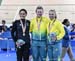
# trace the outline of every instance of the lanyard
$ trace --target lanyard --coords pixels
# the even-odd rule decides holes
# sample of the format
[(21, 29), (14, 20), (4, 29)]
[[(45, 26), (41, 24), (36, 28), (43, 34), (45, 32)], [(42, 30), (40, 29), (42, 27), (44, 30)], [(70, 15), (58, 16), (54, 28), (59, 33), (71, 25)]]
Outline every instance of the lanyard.
[(25, 36), (26, 26), (26, 22), (25, 20), (25, 24), (24, 26), (22, 20), (21, 19), (20, 21), (22, 28), (23, 36)]
[(51, 23), (49, 23), (48, 30), (50, 34), (50, 31), (56, 20), (56, 19)]
[[(38, 22), (38, 18), (36, 18), (37, 25), (38, 31), (39, 31), (40, 31), (40, 27), (42, 22), (42, 16)], [(40, 41), (41, 39), (41, 33), (39, 32), (40, 36)], [(39, 23), (39, 21), (40, 21), (40, 22)]]
[(40, 21), (39, 23), (38, 18), (36, 18), (37, 25), (38, 31), (40, 31), (40, 27), (42, 22), (42, 18), (41, 16)]
[(56, 20), (56, 19), (51, 23), (49, 23), (48, 28), (49, 33), (48, 34), (48, 38), (50, 42), (50, 31)]

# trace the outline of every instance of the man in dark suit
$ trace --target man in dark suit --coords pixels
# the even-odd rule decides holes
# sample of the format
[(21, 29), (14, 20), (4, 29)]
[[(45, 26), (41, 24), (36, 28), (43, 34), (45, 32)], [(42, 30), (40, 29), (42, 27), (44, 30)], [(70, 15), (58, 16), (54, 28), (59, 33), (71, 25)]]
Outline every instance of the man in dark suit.
[(11, 30), (12, 37), (16, 45), (16, 51), (17, 57), (17, 61), (22, 61), (23, 58), (23, 61), (29, 61), (29, 52), (30, 44), (30, 40), (29, 31), (30, 21), (24, 18), (27, 16), (27, 11), (25, 9), (21, 9), (19, 12), (20, 19), (15, 21), (13, 24), (12, 31)]

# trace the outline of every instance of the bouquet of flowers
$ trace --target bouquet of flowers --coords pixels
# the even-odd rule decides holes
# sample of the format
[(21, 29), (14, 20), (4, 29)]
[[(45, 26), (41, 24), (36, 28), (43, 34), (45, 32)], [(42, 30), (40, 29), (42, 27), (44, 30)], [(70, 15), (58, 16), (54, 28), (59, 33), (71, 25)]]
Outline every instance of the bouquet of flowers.
[(54, 44), (55, 43), (57, 38), (56, 37), (56, 33), (53, 32), (49, 34), (48, 35), (49, 44)]
[(25, 41), (21, 39), (18, 39), (16, 43), (18, 48), (21, 48), (22, 45), (25, 44)]

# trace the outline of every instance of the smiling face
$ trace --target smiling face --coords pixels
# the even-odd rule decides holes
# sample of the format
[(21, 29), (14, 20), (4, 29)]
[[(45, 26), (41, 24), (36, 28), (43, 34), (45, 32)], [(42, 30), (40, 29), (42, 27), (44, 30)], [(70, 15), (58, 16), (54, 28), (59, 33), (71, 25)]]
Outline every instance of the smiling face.
[(27, 15), (27, 11), (25, 9), (21, 9), (19, 13), (20, 19), (25, 19), (25, 18)]
[(24, 18), (28, 15), (23, 11), (22, 11), (19, 13), (20, 19), (26, 19)]
[(50, 10), (49, 13), (49, 17), (51, 20), (55, 18), (56, 18), (56, 14), (55, 10)]
[(43, 8), (41, 7), (37, 7), (36, 9), (36, 13), (37, 17), (41, 17), (43, 14)]

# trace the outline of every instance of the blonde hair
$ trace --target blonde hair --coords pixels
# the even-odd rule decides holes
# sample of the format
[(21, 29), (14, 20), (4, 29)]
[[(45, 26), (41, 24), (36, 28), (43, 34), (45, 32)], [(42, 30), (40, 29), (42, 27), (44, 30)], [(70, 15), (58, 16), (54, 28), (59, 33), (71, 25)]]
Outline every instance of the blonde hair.
[(57, 18), (56, 12), (55, 9), (51, 9), (50, 11), (49, 9), (49, 13), (51, 11), (55, 13), (55, 18)]

